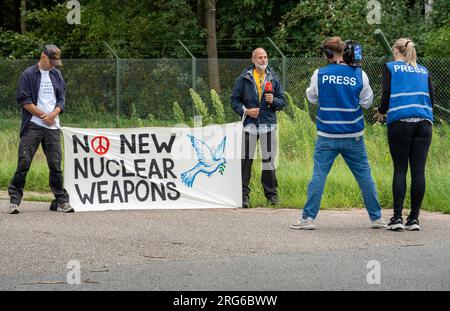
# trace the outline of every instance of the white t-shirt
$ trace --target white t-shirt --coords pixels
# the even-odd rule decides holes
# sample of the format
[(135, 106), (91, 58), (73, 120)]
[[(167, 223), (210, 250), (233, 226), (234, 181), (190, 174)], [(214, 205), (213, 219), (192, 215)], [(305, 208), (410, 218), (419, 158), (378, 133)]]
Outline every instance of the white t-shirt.
[[(49, 71), (40, 70), (41, 74), (41, 79), (38, 97), (38, 101), (37, 106), (40, 110), (46, 114), (53, 112), (56, 106), (56, 98), (52, 83), (49, 75)], [(33, 116), (30, 121), (40, 126), (45, 127), (51, 129), (57, 129), (60, 127), (59, 120), (59, 115), (55, 119), (55, 125), (49, 126), (42, 121), (39, 117)]]

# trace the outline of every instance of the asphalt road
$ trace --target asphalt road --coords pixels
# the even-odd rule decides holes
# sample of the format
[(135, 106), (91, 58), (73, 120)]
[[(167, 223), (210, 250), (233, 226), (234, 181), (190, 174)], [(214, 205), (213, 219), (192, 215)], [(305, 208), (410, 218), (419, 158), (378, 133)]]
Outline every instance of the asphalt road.
[[(49, 203), (25, 202), (20, 206), (22, 213), (17, 215), (6, 214), (8, 200), (0, 200), (0, 290), (106, 290), (229, 291), (290, 290), (450, 290), (450, 215), (422, 212), (421, 217), (422, 232), (394, 232), (370, 229), (370, 224), (365, 210), (321, 211), (316, 223), (318, 230), (310, 231), (291, 230), (288, 225), (299, 216), (299, 210), (262, 208), (240, 209), (166, 210), (88, 212), (65, 214), (47, 211)], [(75, 266), (66, 267), (73, 259), (81, 265), (78, 275)], [(80, 279), (80, 284), (67, 284), (67, 276), (71, 280)], [(384, 216), (386, 220), (392, 215), (392, 210), (385, 210)]]

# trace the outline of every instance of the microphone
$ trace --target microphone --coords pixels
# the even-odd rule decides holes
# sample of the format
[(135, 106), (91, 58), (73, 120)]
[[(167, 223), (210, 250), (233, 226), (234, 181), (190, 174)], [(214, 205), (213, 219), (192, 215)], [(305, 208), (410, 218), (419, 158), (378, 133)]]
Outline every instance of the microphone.
[[(265, 85), (265, 93), (269, 94), (273, 94), (273, 86), (271, 82), (272, 81), (267, 81)], [(268, 102), (268, 109), (270, 105)]]

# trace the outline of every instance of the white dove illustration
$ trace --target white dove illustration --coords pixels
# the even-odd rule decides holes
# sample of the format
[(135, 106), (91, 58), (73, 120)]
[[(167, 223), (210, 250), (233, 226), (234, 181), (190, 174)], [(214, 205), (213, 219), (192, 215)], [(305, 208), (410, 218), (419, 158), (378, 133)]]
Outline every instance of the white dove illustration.
[(209, 146), (205, 143), (194, 136), (187, 134), (195, 151), (198, 162), (192, 169), (181, 174), (181, 179), (184, 184), (189, 187), (192, 187), (194, 180), (198, 173), (203, 173), (210, 177), (221, 165), (226, 163), (226, 159), (222, 156), (224, 152), (226, 144), (226, 135), (213, 153)]

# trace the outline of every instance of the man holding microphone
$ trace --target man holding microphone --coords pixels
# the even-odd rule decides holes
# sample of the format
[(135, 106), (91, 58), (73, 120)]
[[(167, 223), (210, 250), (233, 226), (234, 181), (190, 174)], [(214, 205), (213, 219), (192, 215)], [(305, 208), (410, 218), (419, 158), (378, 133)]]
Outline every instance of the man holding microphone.
[(261, 181), (264, 189), (264, 193), (270, 204), (274, 205), (278, 204), (277, 183), (275, 168), (275, 157), (277, 148), (276, 124), (277, 126), (276, 112), (282, 110), (286, 104), (284, 96), (284, 91), (278, 78), (270, 67), (268, 67), (268, 57), (266, 51), (262, 48), (256, 48), (252, 54), (252, 65), (244, 70), (244, 71), (237, 79), (234, 86), (231, 98), (232, 109), (243, 118), (244, 131), (243, 144), (242, 173), (243, 207), (248, 209), (250, 190), (249, 185), (251, 177), (251, 169), (256, 147), (256, 141), (260, 141), (262, 157), (262, 170)]

